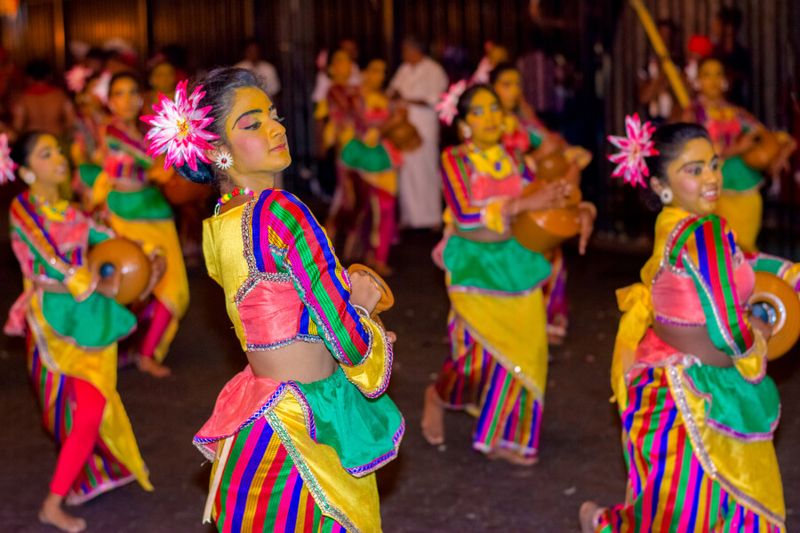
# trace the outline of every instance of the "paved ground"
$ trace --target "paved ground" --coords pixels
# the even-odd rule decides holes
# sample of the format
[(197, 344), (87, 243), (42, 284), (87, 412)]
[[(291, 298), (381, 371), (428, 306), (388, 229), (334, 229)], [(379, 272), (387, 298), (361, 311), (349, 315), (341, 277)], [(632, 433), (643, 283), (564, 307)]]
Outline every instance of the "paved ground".
[[(391, 280), (399, 303), (383, 320), (399, 335), (391, 394), (407, 418), (408, 429), (399, 459), (379, 472), (384, 527), (387, 532), (456, 531), (564, 532), (577, 530), (576, 509), (588, 497), (610, 504), (624, 497), (624, 476), (615, 411), (609, 403), (608, 369), (618, 314), (613, 304), (613, 289), (635, 281), (642, 256), (597, 251), (587, 258), (570, 257), (570, 292), (573, 310), (571, 334), (566, 345), (554, 351), (547, 393), (540, 465), (527, 469), (488, 461), (469, 448), (470, 418), (459, 413), (447, 417), (448, 444), (439, 451), (426, 445), (417, 430), (423, 390), (447, 351), (444, 341), (447, 304), (441, 273), (432, 265), (427, 255), (435, 240), (431, 234), (407, 234), (396, 255), (397, 273)], [(175, 376), (159, 382), (130, 369), (121, 371), (118, 384), (157, 490), (151, 494), (131, 485), (106, 495), (78, 510), (89, 522), (91, 532), (209, 532), (200, 522), (210, 466), (191, 444), (192, 435), (209, 414), (216, 395), (227, 379), (245, 364), (223, 308), (221, 291), (200, 272), (192, 273), (192, 306), (168, 359)], [(5, 459), (0, 478), (0, 531), (51, 531), (37, 526), (34, 518), (56, 460), (51, 440), (39, 428), (37, 405), (26, 380), (22, 342), (4, 337), (0, 342), (0, 445)], [(800, 510), (800, 462), (797, 457), (800, 428), (800, 351), (796, 351), (769, 369), (779, 383), (784, 405), (778, 445), (789, 511), (789, 530), (800, 527), (792, 510)], [(7, 245), (0, 246), (0, 309), (3, 315), (20, 288), (18, 272)]]

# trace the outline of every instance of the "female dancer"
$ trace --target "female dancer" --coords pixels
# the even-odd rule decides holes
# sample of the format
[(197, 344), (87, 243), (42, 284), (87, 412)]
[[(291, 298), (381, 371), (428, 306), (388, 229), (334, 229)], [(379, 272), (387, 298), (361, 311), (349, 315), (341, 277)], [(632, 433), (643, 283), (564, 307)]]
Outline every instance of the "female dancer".
[[(388, 260), (391, 242), (395, 235), (396, 226), (395, 215), (397, 188), (397, 172), (401, 159), (400, 149), (384, 137), (386, 124), (393, 118), (389, 100), (382, 89), (385, 79), (386, 63), (382, 60), (371, 60), (363, 74), (360, 98), (356, 102), (356, 119), (358, 136), (349, 141), (342, 149), (341, 160), (343, 166), (358, 173), (366, 198), (363, 206), (356, 206), (360, 214), (370, 222), (370, 227), (366, 262), (380, 274), (385, 276), (391, 274)], [(348, 240), (362, 238), (361, 223), (348, 230)], [(345, 249), (353, 249), (353, 245), (345, 245)]]
[(86, 80), (82, 89), (76, 93), (75, 98), (77, 112), (70, 152), (72, 162), (76, 166), (72, 183), (72, 187), (83, 208), (88, 211), (92, 204), (92, 188), (97, 177), (102, 169), (102, 155), (100, 133), (102, 124), (106, 122), (107, 116), (103, 102), (97, 93), (101, 78), (97, 75), (90, 75)]
[[(152, 490), (130, 423), (116, 388), (117, 341), (135, 329), (136, 319), (130, 312), (105, 295), (108, 290), (98, 285), (84, 264), (88, 247), (109, 238), (110, 230), (94, 223), (75, 206), (59, 198), (58, 188), (68, 178), (68, 164), (54, 135), (31, 132), (22, 137), (14, 148), (13, 159), (20, 164), (18, 174), (30, 187), (14, 199), (10, 209), (12, 246), (24, 275), (24, 292), (13, 306), (5, 330), (6, 334), (28, 336), (27, 360), (33, 386), (41, 404), (43, 425), (61, 447), (49, 492), (39, 512), (39, 521), (69, 532), (83, 531), (87, 522), (65, 512), (60, 506), (64, 500), (71, 504), (82, 503), (102, 493), (135, 480), (146, 490)], [(14, 163), (9, 159), (5, 136), (0, 136), (0, 156), (4, 176), (12, 180)]]
[[(568, 177), (575, 186), (579, 186), (580, 172), (591, 160), (591, 156), (587, 150), (579, 147), (570, 147), (560, 135), (547, 129), (536, 117), (531, 108), (523, 113), (524, 103), (522, 97), (521, 74), (514, 64), (506, 62), (497, 65), (490, 73), (490, 82), (498, 96), (503, 112), (502, 130), (503, 129), (502, 143), (508, 153), (513, 153), (519, 160), (529, 154), (535, 161), (561, 151), (568, 162)], [(551, 273), (542, 288), (547, 310), (547, 331), (550, 344), (562, 344), (566, 335), (568, 326), (568, 304), (566, 288), (567, 272), (561, 247), (559, 246), (543, 254), (551, 264)]]
[(227, 311), (249, 363), (220, 393), (212, 416), (194, 438), (194, 443), (214, 462), (204, 520), (213, 519), (220, 531), (380, 531), (380, 517), (374, 470), (395, 457), (404, 428), (402, 416), (385, 392), (391, 371), (392, 339), (370, 315), (380, 297), (370, 278), (359, 273), (348, 280), (320, 224), (300, 200), (288, 192), (272, 188), (274, 177), (291, 163), (285, 132), (270, 99), (250, 70), (225, 68), (212, 71), (189, 97), (182, 81), (175, 103), (165, 100), (158, 106), (156, 116), (143, 118), (154, 126), (148, 134), (153, 152), (166, 151), (168, 160), (187, 178), (204, 183), (216, 182), (224, 194), (213, 217), (204, 221), (203, 244), (208, 272), (225, 290)]
[(170, 173), (153, 166), (153, 160), (146, 155), (142, 137), (138, 128), (138, 118), (143, 102), (139, 83), (134, 74), (124, 72), (113, 75), (109, 87), (108, 105), (112, 113), (112, 119), (103, 132), (105, 148), (104, 171), (97, 179), (94, 188), (95, 204), (106, 203), (109, 225), (120, 235), (142, 244), (148, 251), (157, 250), (164, 254), (166, 261), (166, 272), (153, 291), (154, 297), (138, 318), (148, 324), (136, 349), (140, 369), (157, 377), (168, 376), (171, 370), (162, 364), (177, 330), (179, 322), (188, 307), (189, 297), (188, 281), (181, 248), (170, 208), (159, 189), (150, 182), (169, 178)]
[[(766, 128), (743, 109), (728, 102), (725, 98), (727, 82), (723, 65), (718, 59), (712, 57), (701, 61), (698, 74), (698, 96), (692, 107), (688, 109), (685, 119), (706, 126), (717, 153), (722, 159), (723, 190), (715, 212), (727, 221), (736, 236), (737, 244), (746, 252), (757, 251), (756, 242), (761, 225), (763, 203), (760, 190), (763, 180), (761, 172), (747, 164), (743, 156), (753, 147), (758, 137)], [(797, 145), (788, 135), (779, 133), (780, 149), (766, 170), (776, 180)]]
[(612, 385), (620, 410), (623, 429), (623, 446), (629, 471), (626, 502), (603, 510), (590, 501), (580, 509), (583, 532), (642, 531), (703, 532), (709, 531), (784, 532), (785, 513), (781, 479), (772, 439), (780, 415), (777, 389), (766, 373), (764, 325), (747, 316), (746, 304), (754, 283), (753, 271), (735, 242), (727, 223), (714, 213), (722, 188), (719, 160), (707, 131), (699, 125), (680, 123), (660, 127), (650, 140), (651, 127), (634, 117), (626, 119), (629, 138), (611, 138), (624, 151), (612, 157), (621, 164), (615, 173), (643, 186), (649, 169), (651, 187), (665, 204), (656, 222), (654, 253), (642, 270), (642, 283), (620, 290), (617, 297), (623, 311), (612, 366)]
[[(523, 185), (533, 179), (530, 169), (505, 150), (501, 143), (503, 113), (496, 94), (489, 85), (474, 85), (458, 96), (451, 94), (449, 101), (457, 100), (457, 118), (465, 143), (446, 149), (442, 155), (442, 174), (448, 211), (445, 216), (449, 231), (442, 257), (452, 307), (448, 326), (451, 344), (451, 352), (436, 383), (426, 389), (422, 426), (423, 434), (432, 445), (444, 443), (443, 406), (467, 410), (478, 417), (472, 444), (477, 451), (518, 464), (531, 465), (536, 463), (548, 358), (545, 309), (540, 286), (550, 274), (550, 265), (542, 255), (522, 247), (510, 233), (508, 220), (521, 212), (559, 207), (568, 191), (564, 182), (547, 183), (538, 193), (521, 197)], [(588, 223), (579, 244), (582, 253), (591, 231)]]

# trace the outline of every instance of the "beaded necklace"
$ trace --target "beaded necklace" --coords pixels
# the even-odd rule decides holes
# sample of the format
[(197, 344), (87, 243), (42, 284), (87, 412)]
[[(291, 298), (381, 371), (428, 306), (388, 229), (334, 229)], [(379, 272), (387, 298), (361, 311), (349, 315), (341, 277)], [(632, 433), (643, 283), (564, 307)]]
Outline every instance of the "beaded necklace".
[(236, 187), (230, 192), (226, 193), (219, 198), (215, 207), (214, 211), (215, 215), (218, 215), (223, 205), (224, 205), (234, 198), (239, 196), (246, 195), (244, 196), (254, 197), (254, 192), (246, 187)]

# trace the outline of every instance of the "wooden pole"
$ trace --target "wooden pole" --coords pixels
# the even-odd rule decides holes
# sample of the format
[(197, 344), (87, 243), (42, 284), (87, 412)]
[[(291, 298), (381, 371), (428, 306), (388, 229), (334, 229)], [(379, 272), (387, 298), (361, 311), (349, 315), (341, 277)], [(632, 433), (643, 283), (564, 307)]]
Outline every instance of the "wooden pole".
[(54, 48), (56, 71), (63, 72), (66, 67), (66, 53), (65, 30), (65, 22), (63, 0), (54, 0), (52, 5), (53, 9)]
[(690, 106), (690, 98), (681, 76), (671, 59), (668, 51), (664, 43), (648, 10), (643, 4), (641, 0), (630, 0), (630, 4), (636, 12), (655, 51), (661, 62), (662, 67), (667, 78), (680, 105), (685, 109)]

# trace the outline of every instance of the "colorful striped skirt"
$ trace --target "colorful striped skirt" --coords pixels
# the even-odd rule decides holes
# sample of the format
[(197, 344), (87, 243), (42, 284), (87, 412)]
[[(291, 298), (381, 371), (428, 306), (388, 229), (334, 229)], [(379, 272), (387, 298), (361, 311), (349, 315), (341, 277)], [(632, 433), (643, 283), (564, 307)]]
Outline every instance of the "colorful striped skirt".
[[(279, 531), (289, 533), (342, 532), (346, 529), (333, 519), (324, 515), (301, 477), (297, 467), (275, 430), (263, 416), (231, 437), (228, 454), (224, 461), (215, 461), (211, 476), (220, 480), (214, 494), (211, 515), (220, 532), (260, 531), (265, 532)], [(221, 473), (216, 472), (219, 467), (223, 469)]]
[(451, 353), (445, 361), (435, 386), (440, 397), (448, 408), (465, 410), (477, 418), (473, 436), (473, 448), (485, 454), (499, 447), (512, 450), (527, 458), (536, 456), (538, 452), (543, 403), (503, 366), (487, 347), (474, 337), (464, 320), (452, 313), (448, 325), (451, 347)]
[[(29, 373), (34, 391), (39, 401), (42, 412), (42, 426), (51, 434), (59, 448), (71, 429), (73, 412), (76, 408), (69, 384), (71, 377), (49, 370), (43, 363), (36, 343), (30, 337), (28, 341), (27, 360)], [(66, 498), (67, 503), (73, 505), (80, 504), (114, 488), (130, 483), (136, 479), (134, 475), (110, 450), (103, 438), (99, 436), (92, 454), (80, 472)]]
[(624, 503), (604, 510), (596, 525), (597, 533), (624, 532), (699, 532), (776, 533), (785, 529), (744, 506), (704, 470), (687, 433), (687, 427), (672, 394), (666, 368), (649, 368), (633, 379), (628, 388), (628, 404), (622, 415), (623, 443), (628, 472), (627, 496)]

